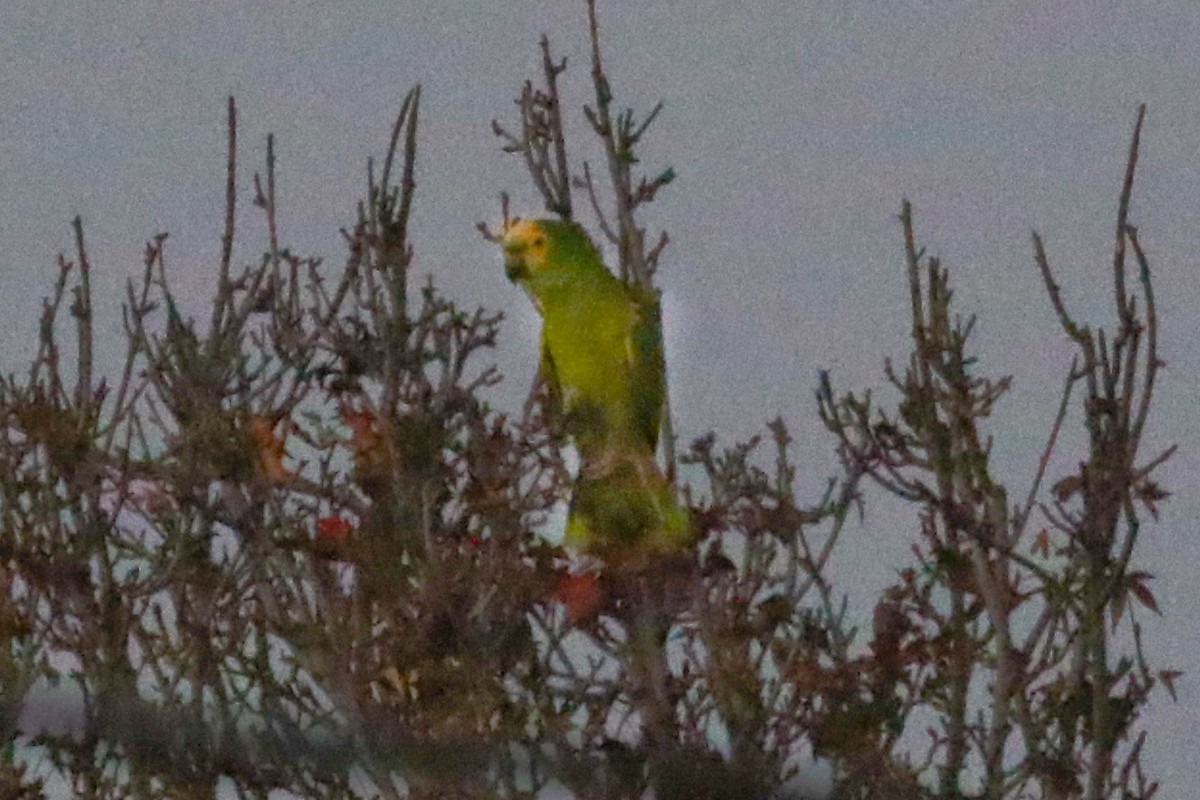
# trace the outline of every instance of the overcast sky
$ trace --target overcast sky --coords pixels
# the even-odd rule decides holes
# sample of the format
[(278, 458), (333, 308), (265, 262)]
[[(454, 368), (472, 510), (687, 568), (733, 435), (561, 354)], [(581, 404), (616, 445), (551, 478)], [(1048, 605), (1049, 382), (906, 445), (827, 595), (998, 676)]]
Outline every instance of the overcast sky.
[[(1200, 253), (1200, 13), (1194, 3), (849, 2), (608, 0), (600, 6), (606, 57), (619, 102), (646, 111), (660, 98), (667, 105), (641, 151), (648, 170), (672, 166), (679, 175), (643, 220), (672, 234), (660, 278), (666, 294), (668, 351), (677, 425), (685, 439), (714, 428), (726, 441), (751, 435), (780, 413), (796, 432), (802, 496), (815, 498), (832, 463), (831, 444), (816, 421), (811, 393), (820, 367), (842, 388), (881, 386), (883, 356), (904, 357), (907, 306), (898, 212), (904, 196), (914, 203), (919, 238), (952, 268), (959, 311), (978, 314), (976, 348), (985, 374), (1012, 374), (1016, 384), (993, 420), (997, 469), (1015, 498), (1027, 490), (1072, 350), (1057, 327), (1031, 259), (1030, 230), (1040, 230), (1070, 306), (1081, 320), (1111, 323), (1109, 264), (1117, 193), (1137, 103), (1149, 104), (1132, 216), (1153, 262), (1166, 362), (1146, 452), (1176, 441), (1182, 450), (1159, 474), (1173, 496), (1160, 524), (1144, 527), (1137, 563), (1152, 572), (1164, 619), (1146, 622), (1154, 666), (1185, 669), (1179, 705), (1158, 694), (1144, 718), (1152, 736), (1145, 761), (1164, 782), (1163, 798), (1182, 797), (1194, 780), (1200, 713), (1193, 686), (1200, 669), (1198, 494), (1199, 365), (1196, 254)], [(7, 0), (0, 29), (0, 291), (6, 310), (0, 368), (18, 369), (32, 353), (38, 304), (54, 277), (54, 254), (71, 247), (70, 219), (82, 215), (94, 265), (102, 356), (112, 365), (121, 346), (119, 300), (148, 237), (167, 230), (169, 268), (199, 310), (215, 282), (222, 219), (225, 97), (236, 95), (241, 115), (241, 198), (248, 199), (268, 131), (277, 135), (281, 233), (291, 249), (342, 263), (339, 227), (352, 222), (368, 155), (381, 153), (405, 90), (423, 84), (417, 202), (412, 229), (416, 266), (465, 306), (484, 305), (510, 315), (497, 359), (508, 377), (496, 403), (515, 405), (533, 374), (537, 320), (523, 295), (505, 280), (497, 255), (472, 226), (499, 217), (498, 192), (510, 190), (516, 211), (540, 210), (517, 161), (500, 153), (489, 129), (493, 117), (512, 120), (514, 91), (538, 69), (537, 35), (545, 31), (573, 68), (563, 77), (573, 161), (597, 155), (577, 110), (588, 98), (583, 0), (440, 0), (436, 2), (70, 2)], [(905, 563), (912, 526), (889, 526), (879, 511), (846, 537), (834, 573), (870, 595)], [(264, 247), (263, 222), (243, 202), (238, 256), (254, 260)], [(1065, 472), (1081, 458), (1078, 417), (1054, 466)]]

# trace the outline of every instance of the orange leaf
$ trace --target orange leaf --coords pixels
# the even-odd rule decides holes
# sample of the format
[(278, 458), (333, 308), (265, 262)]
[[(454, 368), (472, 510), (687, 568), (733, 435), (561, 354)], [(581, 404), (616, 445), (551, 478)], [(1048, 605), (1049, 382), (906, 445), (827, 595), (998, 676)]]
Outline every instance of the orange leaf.
[(350, 428), (351, 432), (350, 444), (355, 453), (359, 455), (375, 451), (380, 443), (381, 435), (375, 414), (367, 411), (358, 411), (348, 408), (343, 408), (340, 414), (341, 421)]
[(1049, 533), (1044, 527), (1037, 535), (1032, 550), (1035, 554), (1039, 554), (1043, 557), (1047, 557), (1049, 553)]
[(275, 434), (277, 422), (269, 417), (261, 415), (253, 415), (249, 424), (251, 437), (258, 451), (260, 471), (269, 480), (275, 481), (290, 477), (293, 473), (282, 464), (286, 454), (285, 436)]

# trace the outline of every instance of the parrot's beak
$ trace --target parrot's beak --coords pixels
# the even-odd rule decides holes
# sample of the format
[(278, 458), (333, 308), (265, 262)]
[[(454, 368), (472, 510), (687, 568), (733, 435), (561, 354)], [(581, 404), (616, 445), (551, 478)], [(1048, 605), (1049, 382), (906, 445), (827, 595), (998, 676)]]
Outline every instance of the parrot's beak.
[(506, 274), (510, 281), (516, 283), (528, 277), (528, 268), (523, 255), (525, 248), (521, 243), (504, 241), (504, 261)]

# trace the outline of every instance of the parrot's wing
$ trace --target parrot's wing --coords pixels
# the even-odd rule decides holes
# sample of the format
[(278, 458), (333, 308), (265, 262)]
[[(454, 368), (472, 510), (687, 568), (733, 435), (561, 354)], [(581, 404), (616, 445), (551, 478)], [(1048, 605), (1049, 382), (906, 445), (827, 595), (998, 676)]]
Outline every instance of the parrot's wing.
[(563, 400), (560, 382), (551, 352), (543, 330), (538, 378), (544, 384), (546, 392), (546, 418), (550, 421), (553, 428), (557, 428), (561, 422), (563, 410)]
[(630, 381), (631, 402), (637, 434), (653, 453), (657, 448), (658, 438), (665, 391), (665, 363), (663, 349), (661, 313), (657, 293), (640, 287), (629, 287), (634, 306), (634, 322), (630, 329), (629, 351), (631, 360)]

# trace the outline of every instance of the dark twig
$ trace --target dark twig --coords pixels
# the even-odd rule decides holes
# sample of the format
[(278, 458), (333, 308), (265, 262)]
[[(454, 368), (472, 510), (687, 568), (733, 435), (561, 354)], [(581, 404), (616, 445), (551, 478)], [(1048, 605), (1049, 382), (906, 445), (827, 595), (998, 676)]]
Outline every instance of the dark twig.
[(227, 155), (225, 215), (217, 289), (217, 299), (214, 304), (210, 330), (216, 332), (222, 329), (232, 290), (230, 276), (235, 228), (236, 200), (237, 119), (235, 99), (230, 95), (227, 105)]

